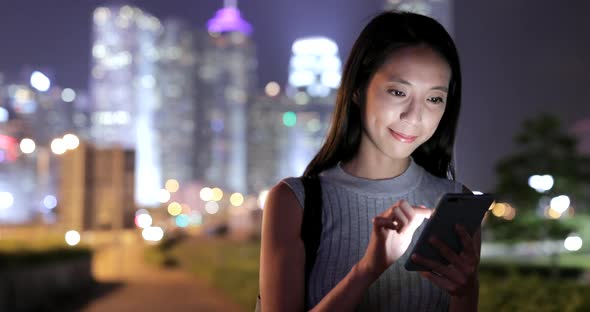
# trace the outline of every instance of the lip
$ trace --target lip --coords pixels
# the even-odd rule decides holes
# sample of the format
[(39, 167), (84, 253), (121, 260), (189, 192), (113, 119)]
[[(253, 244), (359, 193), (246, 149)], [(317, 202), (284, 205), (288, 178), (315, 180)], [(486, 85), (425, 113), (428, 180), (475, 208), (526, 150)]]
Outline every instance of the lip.
[(396, 139), (401, 142), (406, 143), (412, 143), (416, 140), (417, 136), (411, 136), (397, 132), (391, 129), (389, 129), (391, 135)]

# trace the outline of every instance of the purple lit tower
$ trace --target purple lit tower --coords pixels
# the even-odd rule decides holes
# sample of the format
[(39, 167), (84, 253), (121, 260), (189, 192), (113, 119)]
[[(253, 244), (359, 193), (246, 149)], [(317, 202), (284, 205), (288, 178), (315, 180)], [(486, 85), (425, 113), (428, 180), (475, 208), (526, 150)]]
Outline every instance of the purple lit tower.
[(199, 146), (208, 146), (209, 150), (204, 148), (202, 154), (197, 156), (205, 178), (207, 182), (234, 192), (246, 192), (246, 179), (247, 135), (246, 112), (248, 100), (255, 90), (256, 80), (256, 60), (255, 47), (249, 36), (252, 32), (252, 26), (242, 18), (235, 1), (225, 1), (224, 5), (207, 24), (208, 34), (207, 39), (201, 41), (198, 77), (199, 83), (198, 110), (197, 115), (200, 121), (201, 132), (199, 136)]
[(429, 16), (435, 19), (443, 25), (449, 33), (453, 33), (453, 0), (386, 0), (384, 8), (388, 11), (394, 9), (404, 11), (409, 11)]

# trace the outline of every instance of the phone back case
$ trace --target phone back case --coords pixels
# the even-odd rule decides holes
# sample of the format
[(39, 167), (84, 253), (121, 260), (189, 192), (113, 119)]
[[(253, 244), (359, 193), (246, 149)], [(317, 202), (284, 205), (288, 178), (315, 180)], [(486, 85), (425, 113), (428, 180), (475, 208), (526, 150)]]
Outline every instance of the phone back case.
[[(437, 261), (445, 265), (449, 264), (447, 260), (439, 254), (436, 248), (427, 241), (431, 236), (435, 236), (457, 253), (461, 251), (463, 247), (455, 228), (455, 224), (462, 224), (470, 235), (474, 234), (480, 225), (485, 214), (493, 203), (494, 199), (492, 195), (487, 194), (479, 195), (475, 195), (464, 193), (447, 193), (442, 197), (426, 225), (410, 255), (414, 253), (420, 254), (424, 257)], [(427, 271), (429, 270), (413, 262), (409, 256), (405, 264), (405, 268), (410, 271)]]

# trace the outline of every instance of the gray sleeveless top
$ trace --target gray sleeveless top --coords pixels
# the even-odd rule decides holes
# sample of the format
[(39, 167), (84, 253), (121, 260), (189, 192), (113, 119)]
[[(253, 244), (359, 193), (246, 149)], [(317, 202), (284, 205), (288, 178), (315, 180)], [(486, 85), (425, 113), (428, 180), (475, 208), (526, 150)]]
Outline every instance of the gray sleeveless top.
[[(322, 216), (323, 226), (316, 261), (309, 280), (307, 308), (312, 309), (339, 281), (343, 279), (364, 254), (372, 231), (371, 219), (379, 214), (401, 199), (405, 199), (412, 205), (423, 205), (432, 209), (442, 194), (449, 192), (462, 192), (462, 185), (457, 182), (433, 176), (412, 160), (409, 168), (401, 175), (392, 179), (372, 180), (351, 176), (338, 165), (321, 173), (320, 178), (323, 199)], [(427, 221), (427, 219), (415, 232), (410, 246), (405, 254), (382, 274), (378, 280), (374, 282), (365, 294), (357, 310), (362, 311), (447, 311), (450, 298), (446, 292), (415, 272), (406, 271), (403, 266)], [(281, 181), (289, 186), (296, 196), (302, 207), (304, 202), (304, 189), (300, 178), (290, 177)]]

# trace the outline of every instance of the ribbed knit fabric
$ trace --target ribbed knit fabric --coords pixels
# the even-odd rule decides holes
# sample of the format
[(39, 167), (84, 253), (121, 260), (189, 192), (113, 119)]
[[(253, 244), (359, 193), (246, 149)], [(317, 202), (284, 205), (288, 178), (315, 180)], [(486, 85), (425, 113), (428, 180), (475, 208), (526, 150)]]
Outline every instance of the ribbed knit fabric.
[[(463, 187), (460, 183), (434, 176), (412, 161), (408, 169), (401, 175), (393, 179), (372, 180), (356, 177), (345, 172), (339, 165), (320, 173), (323, 200), (322, 215), (323, 227), (315, 265), (311, 273), (306, 306), (310, 310), (341, 280), (362, 257), (367, 247), (372, 229), (371, 220), (399, 200), (406, 199), (411, 205), (423, 205), (432, 209), (441, 195), (448, 192), (461, 192)], [(407, 252), (400, 259), (384, 272), (381, 276), (367, 291), (356, 311), (447, 311), (450, 298), (448, 294), (417, 273), (407, 271), (403, 266), (425, 225), (426, 220), (416, 231)], [(289, 186), (297, 197), (303, 208), (304, 190), (300, 178), (291, 177), (281, 181)]]

